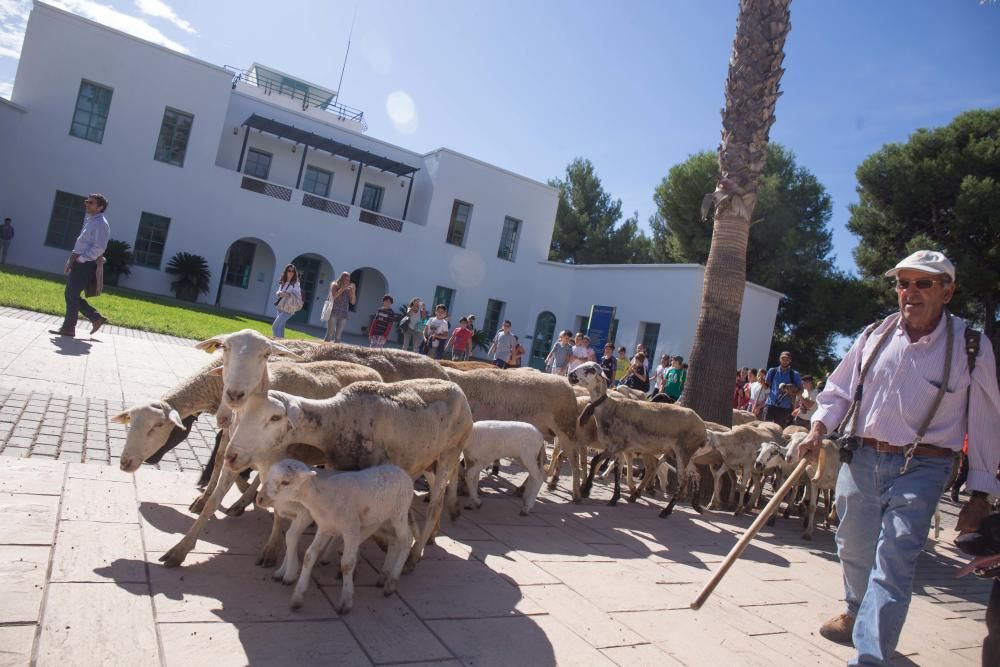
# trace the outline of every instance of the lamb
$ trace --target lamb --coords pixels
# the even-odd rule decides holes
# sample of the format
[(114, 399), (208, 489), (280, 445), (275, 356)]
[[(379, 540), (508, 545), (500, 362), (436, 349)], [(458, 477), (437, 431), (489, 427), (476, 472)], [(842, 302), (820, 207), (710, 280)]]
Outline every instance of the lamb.
[[(632, 401), (614, 396), (608, 392), (608, 384), (602, 373), (600, 365), (594, 362), (586, 362), (569, 373), (569, 383), (584, 386), (590, 393), (590, 404), (580, 418), (585, 419), (591, 411), (596, 420), (598, 438), (605, 446), (605, 452), (594, 457), (584, 490), (588, 494), (599, 461), (622, 452), (635, 451), (656, 456), (673, 453), (680, 480), (678, 491), (659, 515), (665, 517), (671, 513), (677, 498), (693, 487), (693, 505), (696, 511), (701, 511), (696, 492), (698, 475), (692, 460), (694, 454), (706, 444), (706, 425), (694, 411), (671, 404)], [(617, 474), (613, 501), (621, 494)]]
[(359, 364), (375, 370), (385, 382), (422, 378), (448, 379), (443, 368), (426, 356), (394, 349), (372, 349), (337, 343), (322, 343), (299, 347), (300, 352), (294, 352), (289, 345), (277, 343), (250, 328), (230, 334), (221, 335), (199, 342), (196, 347), (210, 353), (222, 348), (223, 352), (221, 363), (224, 369), (225, 392), (223, 399), (231, 408), (239, 409), (250, 394), (268, 390), (267, 360), (272, 355), (291, 357), (300, 361), (338, 360)]
[(479, 473), (496, 458), (507, 457), (517, 459), (527, 470), (529, 476), (523, 496), (522, 516), (527, 516), (530, 512), (543, 480), (543, 469), (545, 462), (545, 443), (541, 432), (534, 426), (525, 422), (487, 420), (474, 423), (470, 437), (464, 451), (465, 467), (465, 479), (469, 494), (466, 509), (479, 508), (482, 503), (478, 495)]
[(415, 565), (439, 521), (447, 486), (449, 509), (453, 519), (457, 518), (457, 484), (447, 484), (456, 480), (458, 461), (472, 430), (472, 414), (464, 394), (455, 383), (434, 379), (419, 379), (393, 383), (359, 382), (346, 387), (334, 397), (321, 400), (308, 399), (273, 390), (249, 396), (231, 434), (225, 464), (230, 471), (239, 471), (249, 466), (265, 469), (276, 460), (283, 458), (285, 450), (293, 443), (303, 443), (320, 449), (337, 470), (356, 470), (386, 463), (398, 465), (414, 478), (425, 473), (434, 473), (430, 494), (430, 505), (425, 523), (411, 552), (408, 567)]
[(786, 442), (790, 440), (792, 435), (796, 433), (807, 433), (808, 429), (802, 426), (797, 425), (792, 425), (786, 426), (782, 432), (782, 437)]
[(754, 480), (756, 488), (760, 488), (760, 476), (754, 472), (754, 462), (761, 443), (771, 440), (775, 431), (763, 422), (738, 425), (727, 431), (707, 431), (707, 448), (717, 450), (722, 457), (723, 465), (718, 467), (719, 472), (713, 471), (715, 479), (715, 488), (710, 506), (715, 506), (721, 485), (721, 475), (726, 467), (742, 475), (742, 484), (739, 490), (739, 496), (734, 516), (742, 514), (745, 508), (744, 504), (751, 479)]
[[(815, 526), (815, 517), (819, 492), (825, 490), (827, 501), (825, 505), (826, 510), (825, 527), (829, 528), (830, 519), (833, 509), (831, 499), (835, 491), (838, 477), (841, 466), (837, 462), (839, 458), (837, 447), (832, 440), (823, 439), (817, 463), (808, 465), (805, 470), (809, 478), (809, 495), (807, 515), (804, 520), (804, 530), (802, 538), (811, 541)], [(791, 462), (799, 460), (798, 447), (805, 438), (805, 434), (795, 434), (789, 444), (786, 459)]]
[(335, 536), (341, 536), (343, 541), (341, 563), (342, 589), (337, 611), (341, 616), (349, 613), (353, 605), (354, 582), (353, 577), (360, 545), (381, 527), (387, 526), (392, 536), (377, 584), (387, 597), (394, 592), (413, 538), (408, 519), (413, 494), (412, 480), (407, 472), (392, 464), (380, 465), (353, 472), (327, 471), (319, 472), (294, 459), (284, 459), (272, 466), (258, 498), (258, 505), (267, 506), (276, 501), (303, 505), (317, 525), (316, 535), (307, 551), (291, 600), (291, 609), (300, 608), (316, 561)]
[[(184, 415), (218, 410), (223, 391), (220, 367), (193, 376), (158, 401), (136, 407), (112, 417), (112, 421), (129, 424), (127, 439), (120, 460), (120, 468), (126, 472), (135, 472), (148, 455), (159, 450), (177, 421)], [(269, 366), (270, 381), (277, 387), (318, 398), (334, 395), (344, 386), (358, 380), (375, 380), (379, 375), (371, 369), (345, 362), (325, 361), (304, 364), (278, 363)], [(197, 539), (237, 476), (224, 470), (220, 460), (213, 470), (213, 483), (189, 508), (200, 514), (183, 539), (160, 558), (168, 568), (180, 565), (197, 542)], [(268, 566), (274, 563), (281, 546), (280, 519), (276, 514), (271, 535), (261, 554), (259, 564)], [(297, 447), (295, 455), (306, 458), (309, 448)], [(238, 503), (226, 513), (239, 514), (245, 506)], [(316, 452), (311, 459), (317, 463)]]
[(574, 445), (577, 427), (577, 406), (574, 392), (562, 377), (547, 374), (503, 371), (480, 370), (460, 371), (449, 368), (446, 371), (449, 379), (460, 387), (467, 398), (473, 417), (476, 421), (497, 420), (526, 422), (539, 429), (546, 439), (558, 438), (557, 445), (571, 452), (573, 461), (573, 496), (575, 503), (580, 501), (580, 480), (582, 476), (582, 469), (577, 456), (578, 450)]
[(740, 425), (758, 420), (758, 417), (751, 412), (743, 410), (734, 409), (733, 411), (732, 422), (734, 426)]

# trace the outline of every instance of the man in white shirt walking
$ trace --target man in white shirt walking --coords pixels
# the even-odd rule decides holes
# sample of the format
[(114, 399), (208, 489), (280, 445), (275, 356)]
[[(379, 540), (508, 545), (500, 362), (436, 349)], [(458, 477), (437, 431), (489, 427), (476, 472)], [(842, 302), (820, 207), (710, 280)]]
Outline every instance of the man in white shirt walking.
[(62, 326), (57, 330), (51, 330), (50, 333), (68, 337), (74, 337), (79, 312), (83, 314), (91, 323), (91, 334), (95, 333), (108, 321), (81, 296), (89, 282), (95, 278), (98, 268), (98, 258), (103, 256), (110, 237), (110, 226), (104, 215), (109, 202), (102, 194), (93, 194), (84, 199), (85, 209), (84, 224), (64, 268), (67, 278), (67, 283), (65, 291), (66, 312)]
[(809, 435), (802, 445), (802, 454), (817, 449), (824, 435), (836, 430), (852, 439), (840, 441), (848, 446), (837, 484), (836, 507), (841, 520), (836, 539), (844, 576), (846, 611), (822, 625), (819, 633), (829, 640), (854, 646), (858, 653), (850, 665), (886, 665), (895, 648), (908, 612), (916, 559), (925, 543), (935, 507), (948, 481), (954, 460), (968, 432), (971, 498), (959, 516), (958, 531), (973, 532), (990, 510), (986, 495), (1000, 493), (997, 475), (1000, 461), (1000, 409), (994, 356), (990, 342), (982, 335), (972, 369), (967, 348), (966, 323), (945, 310), (955, 291), (955, 269), (942, 253), (924, 250), (907, 257), (885, 274), (893, 278), (900, 311), (866, 332), (855, 342), (818, 397)]

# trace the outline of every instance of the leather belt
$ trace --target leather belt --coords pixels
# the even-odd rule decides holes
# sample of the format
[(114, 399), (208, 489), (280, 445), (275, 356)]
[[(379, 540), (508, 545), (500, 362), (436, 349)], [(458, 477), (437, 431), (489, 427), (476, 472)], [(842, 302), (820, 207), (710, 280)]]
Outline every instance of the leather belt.
[[(884, 441), (879, 441), (873, 438), (865, 437), (861, 439), (864, 446), (874, 449), (878, 452), (905, 455), (906, 446), (893, 445)], [(914, 456), (946, 457), (955, 455), (957, 452), (951, 449), (935, 445), (925, 444), (918, 444), (914, 451)]]

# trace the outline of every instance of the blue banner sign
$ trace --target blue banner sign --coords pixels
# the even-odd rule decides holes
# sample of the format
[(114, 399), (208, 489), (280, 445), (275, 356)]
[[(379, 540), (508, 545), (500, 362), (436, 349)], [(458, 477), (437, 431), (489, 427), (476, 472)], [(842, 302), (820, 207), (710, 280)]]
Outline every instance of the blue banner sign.
[(590, 338), (591, 343), (591, 347), (595, 352), (597, 360), (603, 356), (605, 342), (608, 342), (608, 337), (616, 312), (616, 308), (612, 306), (593, 305), (590, 314), (587, 334)]

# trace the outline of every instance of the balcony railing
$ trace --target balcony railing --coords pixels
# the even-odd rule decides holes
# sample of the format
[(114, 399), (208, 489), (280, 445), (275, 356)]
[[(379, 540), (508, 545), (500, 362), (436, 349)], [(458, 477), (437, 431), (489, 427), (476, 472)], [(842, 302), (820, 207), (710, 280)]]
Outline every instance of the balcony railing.
[(401, 232), (403, 227), (403, 221), (376, 213), (372, 211), (362, 209), (359, 214), (359, 221), (396, 232)]
[(335, 115), (342, 121), (352, 121), (358, 123), (364, 132), (369, 128), (364, 118), (364, 112), (340, 103), (330, 96), (316, 92), (313, 88), (307, 86), (303, 88), (291, 85), (285, 79), (268, 76), (258, 71), (243, 70), (228, 65), (224, 68), (233, 73), (232, 88), (236, 87), (241, 81), (257, 88), (265, 95), (275, 94), (290, 98), (300, 103), (303, 111), (313, 108), (317, 108)]
[(350, 215), (350, 206), (346, 204), (314, 195), (312, 193), (303, 193), (302, 205), (308, 207), (346, 218)]
[(292, 189), (252, 177), (244, 175), (241, 182), (241, 187), (247, 190), (286, 201), (291, 201)]

